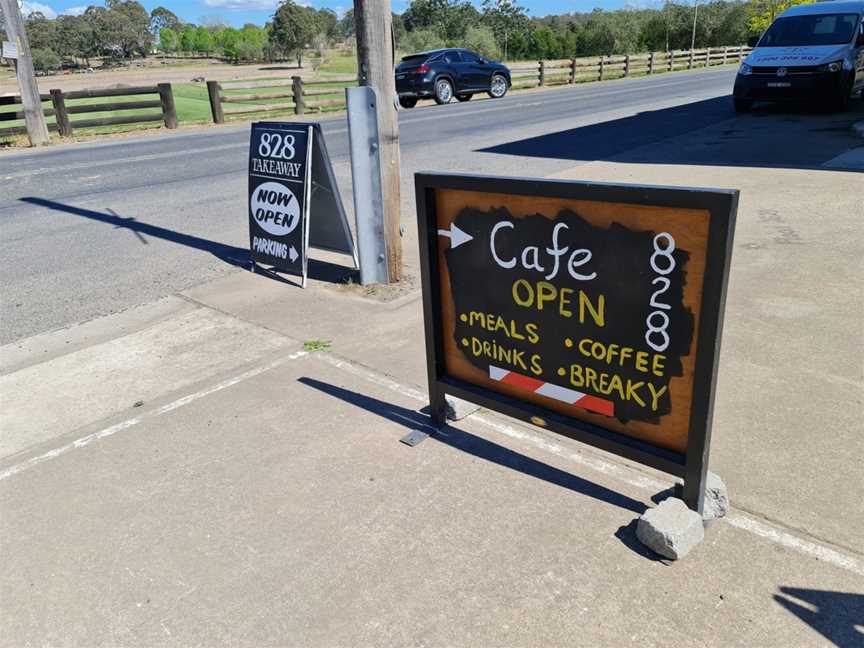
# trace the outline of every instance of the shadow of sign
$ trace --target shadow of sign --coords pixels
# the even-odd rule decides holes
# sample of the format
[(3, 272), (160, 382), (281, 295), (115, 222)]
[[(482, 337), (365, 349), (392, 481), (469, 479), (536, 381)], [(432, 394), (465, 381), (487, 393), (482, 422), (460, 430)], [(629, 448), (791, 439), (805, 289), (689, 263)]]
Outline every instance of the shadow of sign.
[(779, 587), (780, 593), (773, 596), (775, 601), (819, 633), (839, 648), (845, 648), (853, 646), (864, 646), (864, 594), (785, 587)]
[(644, 503), (586, 480), (482, 438), (448, 425), (437, 429), (427, 424), (428, 417), (418, 412), (309, 377), (300, 377), (298, 382), (389, 420), (410, 430), (419, 430), (429, 435), (433, 439), (450, 447), (478, 458), (570, 490), (641, 515), (647, 508)]
[[(130, 230), (143, 245), (147, 245), (147, 236), (164, 240), (193, 249), (209, 253), (224, 262), (237, 267), (249, 269), (251, 260), (249, 250), (155, 225), (140, 221), (133, 217), (125, 217), (110, 209), (103, 212), (78, 207), (36, 197), (24, 197), (19, 200), (25, 203), (111, 225), (116, 229)], [(313, 279), (335, 283), (343, 282), (347, 279), (356, 275), (358, 271), (321, 260), (310, 259), (309, 268), (309, 276)], [(274, 273), (260, 272), (271, 279), (292, 285), (296, 284)]]

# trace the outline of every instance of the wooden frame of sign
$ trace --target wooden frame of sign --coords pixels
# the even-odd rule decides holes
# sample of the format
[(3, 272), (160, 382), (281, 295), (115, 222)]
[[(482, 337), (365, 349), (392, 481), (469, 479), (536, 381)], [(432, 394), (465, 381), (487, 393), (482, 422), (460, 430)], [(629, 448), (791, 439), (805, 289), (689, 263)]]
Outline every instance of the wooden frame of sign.
[(301, 276), (301, 286), (306, 287), (308, 272), (308, 249), (312, 247), (351, 256), (355, 270), (359, 267), (357, 254), (320, 125), (316, 123), (276, 122), (258, 122), (251, 125), (248, 179), (248, 211), (251, 261), (253, 273), (257, 264), (267, 265), (276, 270)]
[(447, 393), (531, 423), (684, 479), (683, 499), (692, 510), (702, 511), (720, 341), (738, 198), (738, 191), (607, 184), (549, 180), (421, 173), (415, 176), (429, 390), (433, 423), (444, 424)]

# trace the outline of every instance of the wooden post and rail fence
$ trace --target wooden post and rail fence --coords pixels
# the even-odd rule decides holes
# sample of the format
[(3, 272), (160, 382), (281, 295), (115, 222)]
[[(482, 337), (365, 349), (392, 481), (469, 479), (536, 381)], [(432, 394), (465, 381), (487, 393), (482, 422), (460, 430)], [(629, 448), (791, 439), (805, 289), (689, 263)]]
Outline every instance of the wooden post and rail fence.
[[(520, 89), (607, 80), (719, 65), (742, 61), (752, 49), (744, 46), (627, 55), (545, 60), (527, 64), (521, 63), (510, 66), (513, 89)], [(291, 79), (277, 79), (251, 82), (239, 81), (207, 81), (209, 98), (214, 123), (223, 123), (232, 117), (260, 113), (275, 113), (286, 112), (297, 115), (345, 109), (344, 88), (356, 85), (356, 79), (352, 77), (310, 81), (294, 75)], [(237, 90), (255, 89), (260, 92), (238, 94)], [(313, 98), (329, 96), (334, 97), (327, 99)]]
[[(40, 94), (44, 117), (54, 117), (54, 121), (48, 123), (49, 131), (58, 132), (61, 137), (71, 137), (76, 129), (131, 124), (162, 122), (166, 128), (175, 129), (179, 124), (171, 84), (161, 83), (153, 86), (146, 86), (64, 91), (54, 88), (47, 94)], [(18, 135), (27, 133), (25, 126), (2, 127), (3, 122), (23, 119), (23, 111), (15, 109), (21, 102), (20, 95), (0, 95), (0, 136)], [(137, 111), (133, 114), (79, 119), (75, 116), (95, 113)], [(97, 98), (109, 99), (134, 96), (136, 100), (110, 101), (94, 103), (79, 101)], [(3, 106), (13, 106), (13, 111), (2, 111)], [(159, 109), (153, 112), (139, 112), (147, 109)]]
[[(534, 63), (517, 63), (510, 66), (512, 86), (514, 90), (598, 81), (722, 65), (743, 61), (752, 48), (736, 46), (627, 55), (545, 60)], [(171, 84), (165, 83), (149, 86), (68, 91), (54, 90), (40, 96), (44, 115), (55, 119), (48, 122), (48, 129), (70, 138), (76, 129), (131, 124), (162, 122), (166, 128), (175, 129), (178, 123)], [(348, 77), (308, 80), (295, 76), (291, 78), (256, 81), (207, 81), (207, 88), (213, 123), (221, 124), (233, 118), (251, 115), (287, 113), (300, 116), (341, 110), (345, 108), (344, 88), (357, 85), (357, 77)], [(0, 95), (0, 136), (27, 134), (24, 125), (4, 128), (2, 122), (23, 119), (24, 111), (15, 109), (21, 104), (20, 95)], [(137, 111), (133, 114), (79, 120), (76, 116), (110, 111)], [(92, 104), (79, 101), (94, 98), (125, 98), (131, 96), (137, 99)], [(152, 112), (139, 113), (143, 109), (159, 109)], [(5, 106), (13, 106), (12, 112), (2, 110)]]
[(663, 52), (654, 52), (636, 55), (625, 55), (545, 60), (534, 63), (517, 63), (510, 66), (512, 86), (513, 90), (596, 81), (601, 81), (634, 76), (638, 76), (720, 65), (743, 61), (752, 49), (746, 46), (737, 46)]
[[(344, 109), (346, 104), (344, 92), (344, 88), (358, 85), (356, 77), (345, 77), (311, 81), (295, 76), (290, 79), (277, 79), (251, 82), (239, 81), (207, 81), (207, 88), (214, 123), (224, 123), (226, 119), (238, 115), (247, 115), (257, 113), (270, 113), (289, 112), (295, 115), (325, 112)], [(238, 90), (258, 90), (253, 93), (237, 93)]]

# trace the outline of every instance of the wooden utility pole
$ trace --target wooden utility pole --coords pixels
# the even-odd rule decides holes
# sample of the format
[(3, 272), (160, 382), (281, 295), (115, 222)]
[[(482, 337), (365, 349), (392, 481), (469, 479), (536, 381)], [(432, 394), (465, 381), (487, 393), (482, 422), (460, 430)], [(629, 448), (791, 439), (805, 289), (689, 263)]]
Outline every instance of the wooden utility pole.
[(399, 281), (402, 276), (402, 257), (400, 191), (400, 158), (399, 137), (394, 70), (394, 43), (392, 29), (391, 5), (389, 0), (354, 0), (354, 14), (356, 30), (359, 84), (374, 87), (377, 97), (377, 109), (384, 212), (384, 231), (390, 283)]
[(690, 52), (691, 50), (691, 61), (692, 59), (692, 53), (695, 48), (696, 34), (697, 23), (698, 11), (698, 4), (699, 0), (695, 0), (694, 5), (694, 16), (692, 30)]
[(41, 103), (40, 95), (36, 81), (31, 54), (24, 21), (19, 9), (17, 0), (0, 0), (0, 9), (5, 17), (7, 37), (11, 41), (17, 43), (18, 58), (15, 62), (16, 71), (23, 108), (25, 122), (31, 146), (41, 146), (49, 143), (49, 136)]

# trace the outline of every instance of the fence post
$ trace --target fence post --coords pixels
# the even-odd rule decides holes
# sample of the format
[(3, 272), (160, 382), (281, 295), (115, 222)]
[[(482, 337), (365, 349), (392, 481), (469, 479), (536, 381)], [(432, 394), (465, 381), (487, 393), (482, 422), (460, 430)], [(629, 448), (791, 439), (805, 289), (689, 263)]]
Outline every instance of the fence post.
[(176, 129), (178, 125), (177, 115), (173, 95), (171, 83), (159, 83), (157, 86), (162, 106), (163, 118), (166, 128), (171, 129)]
[(652, 51), (649, 56), (648, 74), (651, 75), (654, 73), (655, 55), (656, 54)]
[(695, 54), (695, 50), (691, 49), (689, 53), (688, 68), (689, 69), (693, 69), (694, 65)]
[(575, 84), (576, 80), (576, 59), (575, 57), (571, 59), (570, 85), (571, 84)]
[(625, 54), (624, 77), (628, 77), (630, 73), (630, 56), (628, 53), (626, 56)]
[(744, 56), (744, 46), (739, 46), (738, 51), (738, 60), (739, 64), (743, 60)]
[(727, 63), (728, 50), (728, 46), (724, 46), (723, 56), (722, 61), (722, 65), (726, 65)]
[(224, 115), (221, 100), (221, 88), (218, 81), (207, 81), (207, 86), (210, 104), (214, 123), (219, 124), (224, 123)]
[(292, 76), (292, 86), (295, 115), (303, 115), (305, 112), (305, 102), (303, 96), (302, 78), (298, 76)]
[(602, 56), (600, 57), (599, 66), (599, 72), (598, 81), (602, 81), (603, 80), (604, 72), (604, 57)]
[(672, 72), (674, 69), (674, 50), (672, 51), (667, 51), (667, 62), (668, 72)]
[(539, 86), (543, 86), (545, 83), (545, 63), (542, 59), (539, 62)]
[(58, 132), (61, 137), (72, 137), (72, 127), (65, 104), (65, 100), (61, 89), (51, 89), (50, 92), (52, 102), (55, 112), (55, 119), (58, 126)]

